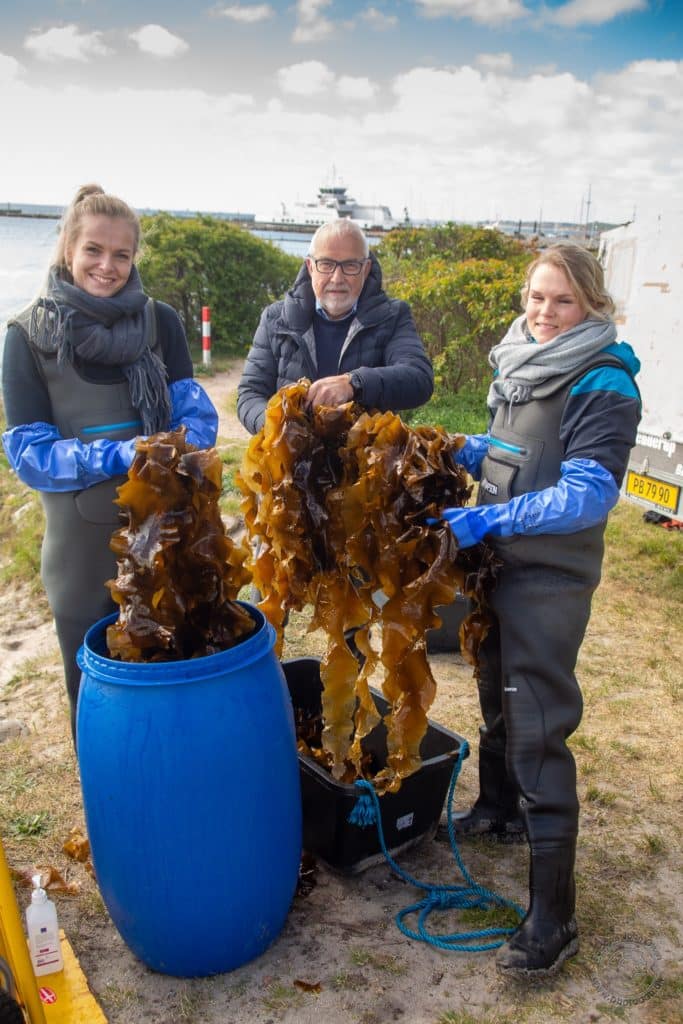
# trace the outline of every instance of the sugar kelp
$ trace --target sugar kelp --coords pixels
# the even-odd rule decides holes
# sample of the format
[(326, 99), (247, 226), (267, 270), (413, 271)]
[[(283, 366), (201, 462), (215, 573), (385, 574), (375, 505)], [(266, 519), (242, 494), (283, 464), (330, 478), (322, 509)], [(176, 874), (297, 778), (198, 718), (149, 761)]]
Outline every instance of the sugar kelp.
[(119, 608), (118, 620), (107, 628), (107, 640), (110, 656), (125, 661), (167, 661), (207, 655), (230, 647), (254, 630), (254, 620), (236, 600), (239, 590), (250, 579), (245, 564), (249, 551), (246, 541), (237, 546), (225, 532), (218, 503), (222, 485), (222, 464), (216, 449), (199, 450), (186, 441), (184, 426), (176, 431), (156, 434), (136, 442), (136, 453), (126, 481), (118, 490), (118, 501), (125, 524), (112, 536), (111, 547), (117, 557), (117, 577), (107, 583)]
[[(441, 623), (435, 609), (452, 602), (459, 591), (475, 598), (475, 613), (464, 623), (464, 650), (474, 659), (486, 626), (485, 592), (492, 579), (491, 555), (482, 545), (462, 552), (446, 524), (427, 525), (427, 518), (437, 518), (440, 507), (465, 505), (472, 491), (467, 475), (451, 458), (465, 440), (438, 427), (409, 427), (394, 413), (363, 412), (356, 404), (310, 409), (307, 400), (309, 382), (304, 379), (277, 392), (268, 405), (263, 429), (251, 440), (238, 475), (245, 521), (254, 546), (253, 581), (263, 597), (259, 606), (278, 630), (278, 650), (281, 654), (288, 611), (313, 606), (309, 629), (323, 628), (328, 638), (322, 665), (322, 750), (317, 754), (335, 778), (346, 781), (367, 774), (361, 742), (380, 720), (368, 684), (377, 669), (391, 710), (383, 717), (387, 729), (388, 763), (373, 779), (379, 792), (398, 790), (401, 780), (420, 767), (420, 748), (436, 686), (427, 658), (425, 632)], [(364, 660), (361, 668), (347, 642), (350, 631)]]

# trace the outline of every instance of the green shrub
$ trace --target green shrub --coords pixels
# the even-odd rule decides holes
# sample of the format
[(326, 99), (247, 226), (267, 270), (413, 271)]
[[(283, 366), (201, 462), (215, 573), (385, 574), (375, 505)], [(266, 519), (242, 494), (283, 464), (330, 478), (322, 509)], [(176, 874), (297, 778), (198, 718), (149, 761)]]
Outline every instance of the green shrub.
[(518, 242), (499, 232), (450, 224), (443, 227), (393, 230), (376, 250), (382, 264), (386, 286), (392, 295), (409, 303), (419, 332), (434, 366), (437, 392), (451, 393), (489, 382), (491, 373), (488, 361), (489, 349), (500, 340), (519, 311), (519, 292), (531, 254)]
[(155, 298), (166, 302), (177, 309), (192, 348), (201, 343), (201, 308), (208, 305), (211, 309), (212, 349), (221, 354), (244, 355), (251, 341), (263, 308), (283, 294), (293, 281), (301, 264), (300, 259), (287, 254), (273, 244), (258, 238), (247, 230), (227, 221), (204, 216), (184, 219), (164, 213), (142, 218), (143, 244), (139, 268), (146, 290)]

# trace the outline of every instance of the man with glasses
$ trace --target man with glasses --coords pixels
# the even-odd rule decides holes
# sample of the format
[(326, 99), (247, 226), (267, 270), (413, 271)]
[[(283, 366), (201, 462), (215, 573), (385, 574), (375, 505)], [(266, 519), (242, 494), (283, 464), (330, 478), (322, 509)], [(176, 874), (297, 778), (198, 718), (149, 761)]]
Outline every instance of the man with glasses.
[(346, 218), (322, 225), (312, 237), (310, 249), (293, 286), (283, 299), (270, 305), (263, 311), (239, 384), (237, 410), (240, 421), (251, 434), (263, 427), (267, 402), (278, 389), (305, 377), (312, 381), (308, 396), (312, 405), (338, 405), (354, 400), (367, 409), (402, 411), (425, 404), (433, 392), (433, 371), (406, 302), (388, 298), (382, 287), (381, 268), (359, 226)]

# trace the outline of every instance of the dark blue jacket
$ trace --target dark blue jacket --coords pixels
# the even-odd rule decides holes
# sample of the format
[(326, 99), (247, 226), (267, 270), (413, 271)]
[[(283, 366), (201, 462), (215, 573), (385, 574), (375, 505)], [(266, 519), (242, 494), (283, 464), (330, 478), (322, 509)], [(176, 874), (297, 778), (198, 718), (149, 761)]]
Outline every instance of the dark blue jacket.
[[(340, 354), (338, 373), (356, 371), (360, 385), (358, 401), (368, 409), (399, 411), (418, 407), (429, 399), (433, 390), (432, 366), (417, 332), (409, 307), (405, 302), (388, 298), (382, 287), (381, 268), (376, 258), (371, 254), (372, 265)], [(257, 433), (263, 425), (266, 405), (271, 397), (282, 387), (305, 377), (312, 381), (318, 379), (313, 319), (316, 315), (314, 295), (308, 270), (304, 262), (293, 287), (284, 298), (270, 305), (264, 310), (245, 364), (238, 390), (237, 413), (248, 432)]]

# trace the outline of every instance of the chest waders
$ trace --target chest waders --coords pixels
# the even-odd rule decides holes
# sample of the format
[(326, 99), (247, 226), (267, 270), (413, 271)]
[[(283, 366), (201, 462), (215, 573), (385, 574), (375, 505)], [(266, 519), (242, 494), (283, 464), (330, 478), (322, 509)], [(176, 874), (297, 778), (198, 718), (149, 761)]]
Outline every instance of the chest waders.
[[(580, 722), (584, 702), (574, 673), (578, 652), (589, 620), (592, 596), (600, 578), (605, 523), (567, 535), (542, 535), (492, 539), (491, 543), (503, 566), (490, 602), (496, 621), (480, 649), (479, 699), (484, 723), (480, 730), (480, 797), (470, 813), (470, 833), (516, 834), (522, 823), (530, 846), (530, 908), (523, 923), (497, 957), (498, 968), (503, 972), (539, 975), (555, 971), (578, 950), (573, 873), (579, 809), (574, 758), (566, 742)], [(479, 504), (503, 503), (518, 495), (555, 485), (560, 479), (564, 450), (558, 434), (570, 387), (593, 366), (624, 366), (617, 358), (601, 353), (577, 371), (536, 388), (530, 403), (498, 406), (490, 431), (491, 442), (481, 467)], [(477, 829), (476, 824), (489, 819), (495, 826)]]
[[(109, 546), (112, 534), (119, 526), (118, 508), (114, 503), (117, 488), (125, 481), (126, 476), (118, 476), (81, 490), (57, 493), (40, 492), (46, 520), (41, 553), (41, 577), (53, 616), (63, 661), (74, 742), (77, 704), (81, 673), (76, 663), (76, 655), (88, 628), (116, 608), (105, 582), (116, 575), (116, 559)], [(46, 356), (31, 345), (32, 351), (49, 393), (54, 422), (63, 438), (77, 438), (86, 444), (102, 438), (126, 441), (141, 433), (142, 427), (138, 411), (132, 406), (127, 382), (105, 383), (86, 380), (70, 363), (58, 368), (56, 356)], [(152, 349), (157, 349), (156, 315), (153, 300), (145, 305), (146, 328)]]

